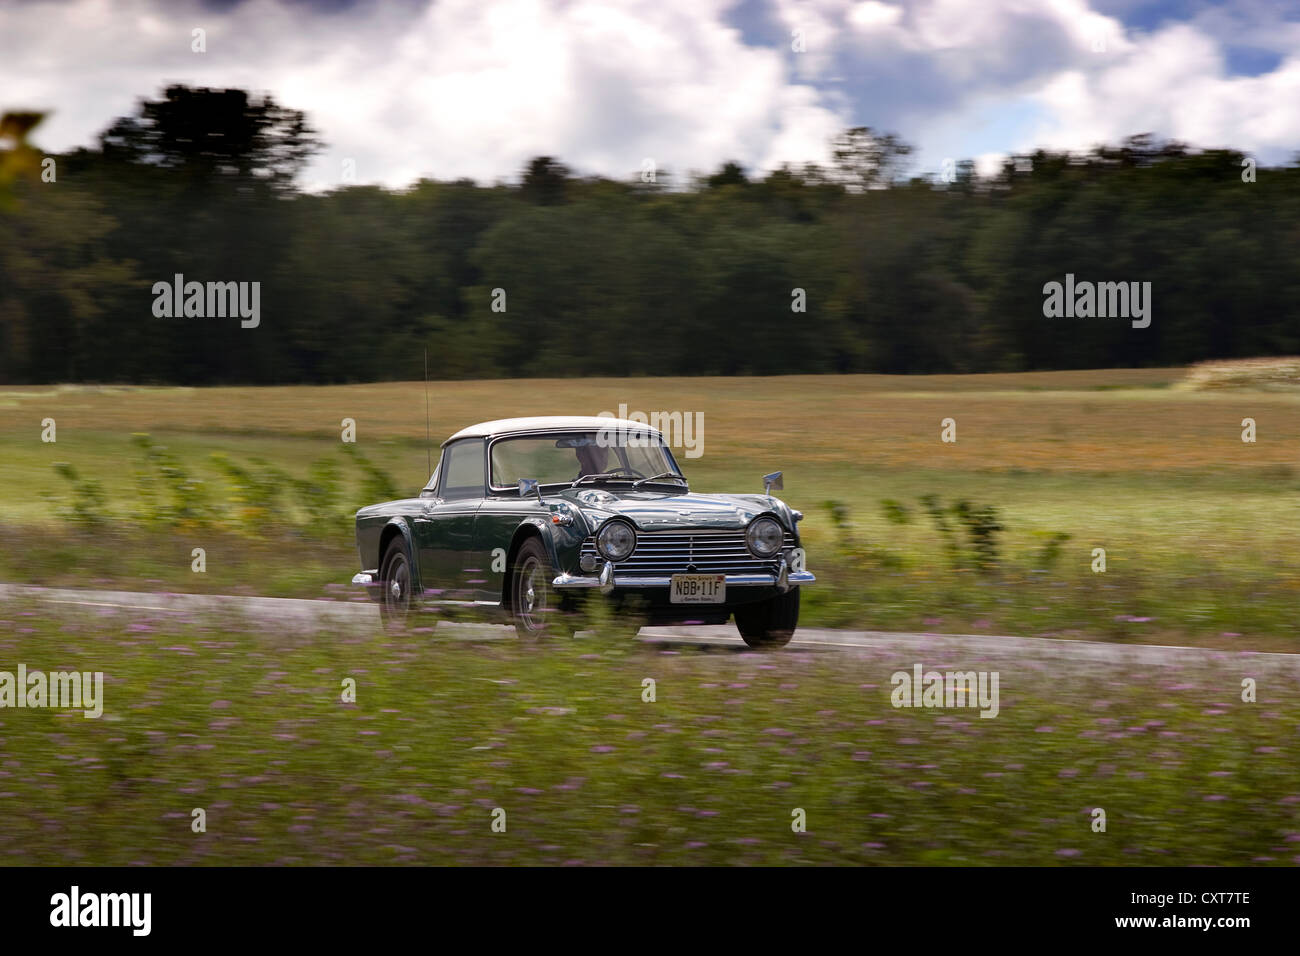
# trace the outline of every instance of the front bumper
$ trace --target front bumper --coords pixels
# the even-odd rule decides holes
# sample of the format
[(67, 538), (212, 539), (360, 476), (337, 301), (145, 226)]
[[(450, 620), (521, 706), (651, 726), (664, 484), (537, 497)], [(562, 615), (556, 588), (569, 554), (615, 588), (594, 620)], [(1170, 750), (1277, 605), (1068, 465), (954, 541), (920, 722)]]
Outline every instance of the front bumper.
[[(607, 594), (616, 589), (635, 589), (666, 588), (671, 586), (671, 575), (618, 575), (612, 562), (606, 561), (598, 575), (575, 575), (564, 573), (557, 575), (552, 582), (552, 586), (558, 589), (597, 589)], [(746, 573), (725, 575), (725, 583), (729, 586), (760, 586), (775, 587), (783, 593), (791, 587), (815, 582), (815, 575), (805, 570), (791, 571), (783, 557), (776, 573)]]

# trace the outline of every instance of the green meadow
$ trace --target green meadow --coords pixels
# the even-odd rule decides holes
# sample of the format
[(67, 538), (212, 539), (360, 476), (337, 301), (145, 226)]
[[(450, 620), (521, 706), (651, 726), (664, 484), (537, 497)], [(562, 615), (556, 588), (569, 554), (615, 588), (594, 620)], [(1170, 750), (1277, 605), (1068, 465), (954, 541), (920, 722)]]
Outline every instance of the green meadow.
[[(1248, 656), (1134, 668), (1029, 657), (991, 660), (949, 652), (925, 665), (999, 671), (999, 710), (993, 720), (974, 709), (901, 709), (891, 706), (891, 675), (913, 663), (888, 649), (751, 651), (626, 641), (589, 631), (574, 640), (536, 643), (465, 636), (454, 627), (310, 633), (188, 614), (10, 604), (0, 607), (0, 661), (26, 661), (30, 669), (104, 671), (101, 717), (51, 708), (0, 710), (0, 863), (11, 865), (764, 865), (1294, 865), (1300, 852), (1300, 768), (1293, 732), (1300, 715), (1290, 676)], [(1259, 681), (1254, 703), (1240, 700), (1242, 676)]]
[[(694, 490), (759, 491), (763, 472), (784, 470), (786, 500), (807, 514), (801, 529), (818, 584), (805, 590), (803, 623), (856, 628), (999, 633), (1295, 651), (1300, 626), (1300, 391), (1284, 388), (1189, 388), (1181, 368), (952, 376), (821, 376), (433, 382), (428, 388), (433, 445), (470, 422), (528, 414), (679, 411), (702, 417), (696, 456), (675, 450)], [(420, 382), (320, 387), (251, 388), (23, 387), (0, 390), (0, 579), (48, 585), (339, 597), (357, 565), (350, 529), (351, 513), (385, 491), (413, 494), (426, 479), (425, 394)], [(194, 547), (207, 551), (206, 572), (190, 570)], [(355, 421), (356, 444), (342, 442), (343, 419)], [(955, 443), (940, 440), (945, 418), (955, 421)], [(56, 442), (42, 442), (43, 420), (54, 419)], [(1241, 441), (1246, 418), (1255, 422), (1256, 442)], [(1105, 572), (1095, 571), (1097, 548), (1105, 550)]]

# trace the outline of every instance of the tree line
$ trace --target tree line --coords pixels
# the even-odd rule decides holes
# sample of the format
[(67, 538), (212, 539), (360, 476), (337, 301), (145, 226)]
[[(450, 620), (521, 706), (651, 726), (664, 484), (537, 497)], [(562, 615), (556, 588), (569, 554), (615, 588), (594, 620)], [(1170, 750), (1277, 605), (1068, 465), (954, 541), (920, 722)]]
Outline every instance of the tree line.
[[(995, 177), (976, 177), (970, 162), (952, 164), (942, 178), (903, 178), (906, 143), (867, 128), (847, 129), (833, 144), (831, 163), (754, 173), (734, 163), (684, 182), (662, 173), (619, 180), (577, 176), (552, 156), (533, 159), (515, 184), (423, 179), (405, 190), (347, 184), (322, 194), (301, 191), (298, 174), (322, 144), (305, 114), (243, 91), (172, 87), (108, 126), (93, 146), (51, 156), (38, 151), (39, 115), (11, 112), (0, 126), (0, 382), (81, 382), (282, 384), (416, 378), (427, 346), (432, 377), (971, 372), (1183, 364), (1201, 359), (1300, 353), (1300, 165), (1256, 168), (1250, 157), (1230, 149), (1199, 149), (1142, 135), (1080, 155), (1041, 151), (1009, 160)], [(1044, 314), (1045, 286), (1070, 275), (1083, 282), (1149, 282), (1150, 323)], [(155, 314), (156, 287), (183, 282), (259, 283), (259, 322), (202, 314)]]

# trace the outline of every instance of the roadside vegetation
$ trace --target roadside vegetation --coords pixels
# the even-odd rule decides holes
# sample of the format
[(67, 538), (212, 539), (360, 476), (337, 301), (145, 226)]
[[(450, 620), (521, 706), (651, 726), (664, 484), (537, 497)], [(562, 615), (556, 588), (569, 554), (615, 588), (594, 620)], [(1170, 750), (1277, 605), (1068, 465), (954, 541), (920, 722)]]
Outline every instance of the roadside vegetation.
[[(1294, 733), (1300, 713), (1288, 676), (1245, 654), (1213, 662), (1145, 667), (1139, 681), (1128, 668), (1047, 659), (926, 661), (926, 666), (1000, 670), (1000, 710), (992, 720), (971, 709), (894, 709), (890, 675), (913, 665), (882, 649), (756, 652), (629, 642), (596, 633), (542, 644), (469, 636), (453, 627), (421, 628), (396, 636), (374, 631), (308, 633), (236, 620), (111, 608), (63, 609), (12, 602), (0, 607), (0, 659), (39, 668), (105, 672), (101, 718), (47, 709), (0, 709), (0, 863), (11, 865), (487, 864), (1292, 865), (1300, 861), (1300, 759)], [(1242, 676), (1258, 680), (1258, 701), (1240, 702)], [(1106, 812), (1106, 832), (1093, 832), (1097, 807)], [(206, 831), (194, 832), (195, 808), (204, 810)], [(347, 678), (355, 680), (355, 701), (342, 699)], [(807, 832), (791, 829), (802, 809)]]
[[(763, 472), (785, 470), (785, 499), (807, 515), (801, 527), (818, 584), (804, 593), (802, 623), (835, 627), (1016, 634), (1295, 651), (1300, 634), (1300, 504), (1298, 395), (1247, 389), (1183, 391), (1179, 370), (1105, 371), (982, 376), (842, 376), (431, 383), (433, 443), (469, 422), (529, 412), (592, 413), (620, 408), (700, 412), (704, 422), (699, 458), (675, 451), (696, 491), (759, 491)], [(0, 579), (41, 585), (347, 598), (356, 564), (351, 515), (361, 505), (415, 492), (427, 479), (421, 385), (386, 383), (366, 386), (257, 389), (16, 388), (0, 393)], [(940, 421), (957, 421), (957, 443), (940, 442)], [(57, 421), (57, 442), (40, 441), (42, 419)], [(1242, 419), (1257, 421), (1257, 442), (1242, 443)], [(356, 421), (356, 444), (340, 441), (344, 418)], [(204, 573), (191, 570), (196, 546), (207, 553)], [(1105, 548), (1106, 572), (1094, 572), (1096, 548)]]

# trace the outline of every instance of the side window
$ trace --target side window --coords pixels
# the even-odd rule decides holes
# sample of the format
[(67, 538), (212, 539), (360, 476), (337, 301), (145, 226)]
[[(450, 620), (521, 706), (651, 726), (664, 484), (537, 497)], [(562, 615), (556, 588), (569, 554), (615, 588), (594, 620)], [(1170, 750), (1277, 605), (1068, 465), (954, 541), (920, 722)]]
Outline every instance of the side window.
[(470, 440), (457, 443), (447, 448), (440, 470), (442, 474), (441, 496), (448, 499), (482, 497), (484, 493), (484, 446), (482, 440)]

